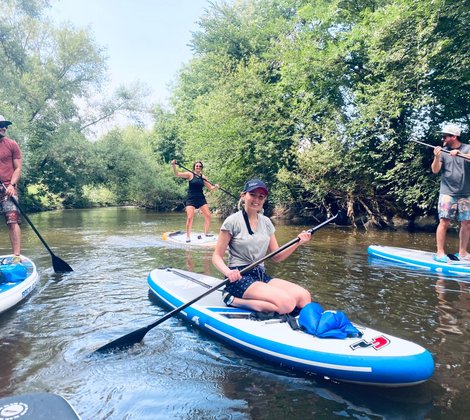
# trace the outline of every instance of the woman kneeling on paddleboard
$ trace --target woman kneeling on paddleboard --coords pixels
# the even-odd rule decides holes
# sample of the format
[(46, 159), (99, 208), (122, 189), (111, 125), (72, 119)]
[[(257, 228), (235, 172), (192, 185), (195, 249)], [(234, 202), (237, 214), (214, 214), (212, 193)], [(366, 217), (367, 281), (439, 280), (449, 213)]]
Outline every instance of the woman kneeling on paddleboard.
[[(245, 184), (241, 197), (244, 202), (241, 210), (230, 216), (223, 222), (212, 259), (214, 266), (231, 281), (225, 288), (224, 301), (227, 305), (246, 308), (261, 312), (276, 312), (280, 314), (290, 313), (296, 309), (300, 309), (312, 301), (309, 292), (300, 286), (285, 280), (268, 276), (265, 271), (264, 264), (261, 264), (242, 276), (239, 271), (265, 256), (267, 251), (272, 252), (280, 248), (274, 233), (275, 228), (270, 219), (262, 214), (263, 205), (268, 197), (268, 190), (263, 181), (256, 179), (252, 179)], [(298, 235), (299, 242), (272, 257), (274, 261), (279, 262), (289, 257), (297, 247), (311, 240), (311, 234), (304, 231)], [(224, 255), (228, 247), (228, 266), (224, 261)]]

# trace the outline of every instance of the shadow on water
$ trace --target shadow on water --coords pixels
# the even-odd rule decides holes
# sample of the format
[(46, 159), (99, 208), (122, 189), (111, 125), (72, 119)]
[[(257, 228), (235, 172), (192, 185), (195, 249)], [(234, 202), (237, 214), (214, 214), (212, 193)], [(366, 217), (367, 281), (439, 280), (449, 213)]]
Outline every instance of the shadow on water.
[[(32, 215), (33, 222), (57, 254), (73, 267), (74, 272), (63, 275), (53, 273), (49, 256), (32, 232), (25, 227), (23, 233), (23, 252), (36, 262), (41, 278), (38, 287), (25, 302), (0, 316), (0, 350), (2, 357), (0, 368), (0, 396), (37, 391), (53, 391), (66, 397), (84, 419), (129, 419), (208, 418), (254, 419), (351, 417), (358, 418), (464, 418), (470, 409), (468, 390), (470, 383), (470, 345), (468, 341), (470, 304), (469, 283), (427, 272), (389, 265), (375, 265), (367, 259), (367, 246), (374, 243), (430, 250), (435, 245), (432, 234), (358, 232), (346, 228), (328, 227), (316, 233), (311, 243), (301, 248), (282, 264), (266, 263), (269, 272), (305, 286), (326, 309), (342, 309), (352, 320), (421, 344), (433, 354), (436, 367), (434, 377), (425, 384), (405, 389), (383, 389), (330, 382), (288, 371), (237, 352), (173, 317), (146, 334), (143, 343), (123, 352), (90, 359), (89, 354), (105, 343), (149, 324), (167, 312), (149, 293), (146, 277), (153, 268), (169, 266), (221, 277), (211, 265), (211, 250), (172, 246), (161, 239), (162, 232), (181, 229), (185, 221), (185, 214), (159, 214), (139, 209), (125, 208), (63, 211)], [(279, 243), (286, 243), (307, 226), (290, 226), (276, 222)], [(196, 216), (195, 229), (202, 228), (202, 217)], [(213, 219), (212, 230), (217, 231), (221, 221)]]

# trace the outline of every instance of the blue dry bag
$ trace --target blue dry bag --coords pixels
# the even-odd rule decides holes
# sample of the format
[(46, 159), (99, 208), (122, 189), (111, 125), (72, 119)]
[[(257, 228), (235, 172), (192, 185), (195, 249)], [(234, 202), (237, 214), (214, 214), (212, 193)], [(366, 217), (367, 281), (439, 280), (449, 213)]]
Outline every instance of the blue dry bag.
[(16, 283), (23, 281), (28, 276), (27, 270), (25, 266), (21, 264), (7, 264), (5, 265), (0, 265), (0, 282), (3, 283), (13, 282)]
[(324, 311), (320, 304), (313, 302), (305, 306), (300, 312), (298, 322), (301, 328), (312, 335), (322, 338), (335, 338), (360, 337), (362, 334), (357, 328), (352, 325), (345, 314), (341, 311)]

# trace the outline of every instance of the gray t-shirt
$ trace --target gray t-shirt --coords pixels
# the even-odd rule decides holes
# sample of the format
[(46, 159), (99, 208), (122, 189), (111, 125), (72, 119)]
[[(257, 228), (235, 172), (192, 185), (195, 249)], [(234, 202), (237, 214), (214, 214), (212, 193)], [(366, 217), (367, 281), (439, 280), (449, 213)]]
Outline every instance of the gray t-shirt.
[[(446, 153), (441, 153), (441, 157), (440, 159), (442, 163), (441, 173), (440, 194), (451, 195), (449, 196), (460, 197), (470, 196), (470, 162), (458, 157), (453, 157)], [(470, 153), (470, 145), (466, 144), (461, 144), (460, 148), (457, 149), (462, 153)], [(453, 149), (447, 148), (445, 149), (451, 151)]]
[(229, 252), (228, 265), (230, 267), (248, 265), (260, 259), (266, 255), (271, 237), (275, 232), (275, 228), (270, 219), (262, 214), (258, 214), (258, 225), (256, 230), (253, 235), (250, 235), (241, 210), (226, 218), (220, 229), (230, 233), (232, 237), (229, 243), (228, 254)]

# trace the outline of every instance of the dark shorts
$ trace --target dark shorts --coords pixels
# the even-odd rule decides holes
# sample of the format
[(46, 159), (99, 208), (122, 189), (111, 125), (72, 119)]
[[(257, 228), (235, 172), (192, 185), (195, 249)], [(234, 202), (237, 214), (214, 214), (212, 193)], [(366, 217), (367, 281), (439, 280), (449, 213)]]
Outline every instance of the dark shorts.
[[(234, 282), (228, 284), (225, 288), (226, 291), (232, 295), (239, 298), (243, 298), (245, 292), (254, 282), (259, 281), (266, 283), (273, 279), (265, 273), (265, 268), (261, 266), (257, 266), (248, 272), (249, 273), (244, 274), (242, 278)], [(236, 269), (241, 270), (247, 266), (240, 266), (238, 267), (229, 267), (231, 270)]]
[(206, 204), (207, 204), (205, 197), (194, 197), (192, 198), (188, 198), (186, 201), (186, 206), (192, 206), (196, 208), (197, 209), (201, 207)]
[[(6, 199), (6, 196), (2, 194), (0, 197), (0, 212), (4, 213), (5, 220), (7, 225), (12, 224), (21, 224), (21, 220), (20, 213), (16, 206), (10, 198)], [(17, 197), (14, 198), (18, 201)]]

